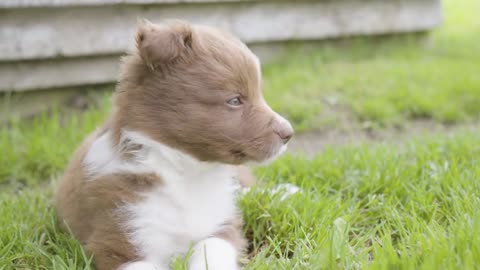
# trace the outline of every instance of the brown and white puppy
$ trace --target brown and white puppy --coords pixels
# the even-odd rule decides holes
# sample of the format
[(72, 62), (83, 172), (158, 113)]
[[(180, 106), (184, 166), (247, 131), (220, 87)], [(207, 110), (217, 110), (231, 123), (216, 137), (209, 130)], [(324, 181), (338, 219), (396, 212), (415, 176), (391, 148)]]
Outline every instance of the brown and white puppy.
[(282, 152), (293, 133), (292, 127), (287, 121), (271, 110), (262, 97), (260, 63), (248, 48), (235, 37), (212, 28), (175, 21), (157, 25), (146, 22), (139, 26), (136, 38), (136, 50), (123, 59), (122, 70), (114, 99), (114, 111), (105, 125), (87, 138), (77, 151), (66, 171), (56, 194), (56, 205), (60, 218), (93, 257), (96, 270), (168, 269), (171, 256), (185, 253), (193, 243), (193, 254), (190, 258), (189, 269), (229, 270), (238, 269), (237, 259), (244, 246), (239, 216), (235, 204), (233, 179), (240, 164), (270, 160)]

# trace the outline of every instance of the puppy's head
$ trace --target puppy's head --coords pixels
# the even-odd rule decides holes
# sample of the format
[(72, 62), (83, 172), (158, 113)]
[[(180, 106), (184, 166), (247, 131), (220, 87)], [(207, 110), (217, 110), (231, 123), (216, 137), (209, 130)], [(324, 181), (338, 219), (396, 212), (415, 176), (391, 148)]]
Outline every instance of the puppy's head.
[(141, 23), (137, 31), (137, 51), (125, 58), (116, 99), (117, 117), (122, 128), (139, 131), (160, 142), (188, 153), (200, 160), (239, 164), (249, 161), (260, 162), (273, 158), (284, 150), (293, 133), (290, 123), (276, 113), (268, 106), (263, 97), (260, 65), (257, 57), (241, 42), (233, 36), (205, 26), (191, 25), (185, 22), (176, 21), (162, 24)]

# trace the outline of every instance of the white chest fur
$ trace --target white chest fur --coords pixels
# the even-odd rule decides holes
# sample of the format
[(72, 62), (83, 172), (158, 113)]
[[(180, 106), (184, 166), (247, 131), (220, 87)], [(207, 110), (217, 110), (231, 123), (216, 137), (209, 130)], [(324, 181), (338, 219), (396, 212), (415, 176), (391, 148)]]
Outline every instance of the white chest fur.
[[(123, 134), (131, 141), (142, 144), (146, 149), (135, 163), (122, 163), (115, 155), (115, 151), (108, 147), (109, 141), (102, 136), (93, 144), (85, 160), (88, 171), (95, 174), (118, 172), (140, 173), (155, 172), (162, 178), (162, 185), (144, 193), (144, 199), (137, 203), (128, 205), (121, 209), (122, 213), (128, 215), (127, 227), (131, 233), (129, 237), (131, 241), (147, 261), (165, 265), (172, 255), (186, 252), (191, 244), (207, 237), (221, 229), (222, 224), (235, 215), (234, 196), (234, 167), (226, 165), (200, 162), (190, 156), (171, 148), (153, 141), (140, 134), (133, 132), (127, 132)], [(91, 154), (96, 150), (98, 154)], [(103, 151), (100, 155), (97, 151)]]
[(125, 208), (130, 217), (127, 225), (133, 232), (130, 236), (131, 241), (135, 244), (148, 260), (161, 264), (165, 264), (170, 256), (174, 254), (186, 252), (191, 244), (209, 236), (219, 230), (224, 222), (233, 216), (234, 212), (233, 182), (227, 178), (217, 178), (226, 176), (219, 172), (210, 172), (201, 175), (187, 174), (180, 178), (175, 179), (177, 183), (171, 182), (145, 194), (145, 200), (139, 203), (130, 205)]

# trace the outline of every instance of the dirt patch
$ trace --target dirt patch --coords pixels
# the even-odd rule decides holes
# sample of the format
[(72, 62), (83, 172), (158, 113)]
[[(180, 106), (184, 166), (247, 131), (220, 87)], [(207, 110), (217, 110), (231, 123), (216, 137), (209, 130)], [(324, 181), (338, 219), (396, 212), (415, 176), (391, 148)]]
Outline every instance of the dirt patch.
[(288, 152), (295, 155), (302, 154), (311, 157), (319, 153), (329, 146), (352, 145), (387, 142), (386, 143), (400, 144), (413, 138), (426, 137), (438, 135), (442, 134), (447, 135), (451, 135), (459, 131), (480, 131), (480, 122), (458, 124), (450, 125), (440, 124), (432, 120), (415, 120), (409, 122), (402, 127), (395, 127), (376, 130), (372, 130), (367, 128), (363, 128), (355, 127), (347, 129), (341, 129), (335, 128), (327, 130), (313, 132), (309, 132), (295, 135), (290, 144)]

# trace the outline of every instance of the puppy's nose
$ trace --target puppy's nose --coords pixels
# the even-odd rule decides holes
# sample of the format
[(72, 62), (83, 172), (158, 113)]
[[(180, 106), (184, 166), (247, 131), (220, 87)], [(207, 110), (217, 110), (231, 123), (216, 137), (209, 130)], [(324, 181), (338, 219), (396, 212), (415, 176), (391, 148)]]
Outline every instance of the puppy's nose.
[(276, 132), (282, 140), (284, 144), (288, 143), (289, 139), (290, 140), (294, 133), (294, 131), (291, 125), (287, 120), (283, 119), (281, 120), (279, 124), (277, 129)]

